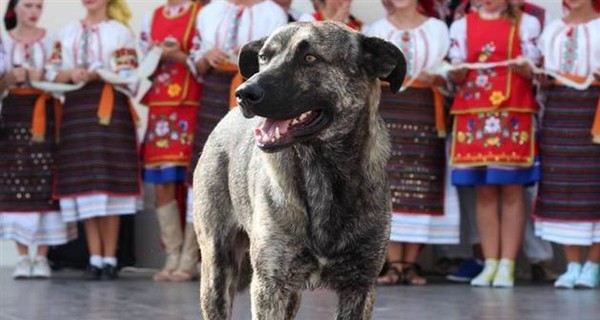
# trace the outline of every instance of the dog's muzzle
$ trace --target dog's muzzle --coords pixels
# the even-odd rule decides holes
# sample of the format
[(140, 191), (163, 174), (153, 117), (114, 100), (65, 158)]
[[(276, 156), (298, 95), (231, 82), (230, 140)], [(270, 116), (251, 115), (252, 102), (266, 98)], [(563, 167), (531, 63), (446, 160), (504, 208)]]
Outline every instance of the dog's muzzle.
[(255, 114), (252, 110), (254, 106), (262, 102), (265, 96), (265, 92), (258, 84), (254, 83), (252, 84), (248, 83), (244, 83), (235, 92), (238, 104), (241, 108), (243, 115), (247, 118), (252, 118)]

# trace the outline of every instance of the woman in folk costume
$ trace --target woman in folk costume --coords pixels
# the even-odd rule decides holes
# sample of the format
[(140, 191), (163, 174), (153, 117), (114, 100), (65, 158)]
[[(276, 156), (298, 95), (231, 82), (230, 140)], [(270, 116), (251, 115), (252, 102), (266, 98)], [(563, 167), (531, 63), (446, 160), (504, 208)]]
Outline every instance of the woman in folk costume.
[(362, 21), (353, 16), (350, 12), (352, 0), (312, 0), (315, 11), (313, 14), (314, 19), (317, 21), (330, 20), (340, 22), (345, 24), (351, 28), (357, 30), (361, 30), (363, 25)]
[[(207, 138), (218, 122), (223, 118), (230, 108), (237, 104), (234, 94), (235, 90), (242, 80), (237, 68), (237, 57), (241, 46), (251, 41), (260, 39), (269, 35), (277, 28), (287, 23), (287, 15), (279, 5), (270, 0), (228, 0), (224, 1), (213, 2), (203, 8), (197, 19), (197, 28), (201, 35), (201, 42), (200, 49), (195, 58), (197, 71), (203, 77), (204, 87), (201, 97), (200, 109), (197, 118), (191, 164), (187, 174), (187, 182), (191, 186), (194, 171)], [(192, 218), (192, 198), (191, 189), (188, 194), (187, 217), (189, 222)]]
[[(450, 78), (459, 86), (451, 111), (454, 116), (453, 140), (451, 149), (452, 183), (457, 186), (476, 186), (476, 200), (477, 222), (485, 261), (483, 271), (470, 282), (474, 286), (512, 287), (514, 283), (514, 261), (520, 248), (525, 224), (523, 187), (538, 182), (540, 174), (535, 131), (535, 117), (538, 107), (534, 98), (531, 82), (531, 71), (527, 64), (476, 70), (461, 69), (450, 73)], [(539, 52), (534, 44), (540, 32), (540, 24), (536, 18), (513, 9), (507, 0), (488, 0), (483, 2), (479, 12), (471, 12), (451, 26), (450, 35), (452, 42), (449, 55), (453, 63), (500, 62), (523, 56), (535, 61), (539, 61)]]
[[(535, 211), (537, 234), (544, 239), (564, 245), (565, 256), (568, 263), (567, 270), (555, 283), (556, 287), (566, 288), (581, 287), (593, 288), (598, 286), (599, 280), (600, 244), (600, 32), (600, 0), (568, 0), (563, 3), (569, 7), (568, 14), (563, 18), (550, 23), (540, 38), (539, 46), (543, 56), (544, 68), (558, 73), (575, 82), (582, 82), (593, 75), (595, 82), (586, 90), (577, 90), (558, 80), (548, 81), (545, 91), (546, 99), (541, 131), (540, 154), (542, 161), (542, 174)], [(583, 256), (585, 249), (588, 255)], [(582, 258), (585, 262), (582, 268)]]
[[(44, 73), (44, 65), (53, 46), (53, 37), (43, 29), (37, 26), (44, 4), (44, 0), (11, 0), (8, 4), (4, 20), (7, 32), (0, 35), (5, 54), (0, 62), (7, 72), (0, 82), (0, 106), (2, 121), (0, 131), (0, 205), (0, 238), (15, 240), (20, 257), (13, 275), (16, 278), (48, 278), (51, 274), (46, 257), (49, 245), (60, 245), (77, 236), (74, 225), (64, 223), (60, 213), (58, 201), (52, 199), (53, 172), (57, 138), (56, 126), (60, 115), (60, 104), (46, 93), (30, 87), (30, 81), (40, 81)], [(37, 245), (37, 253), (33, 260), (29, 259), (28, 246)]]
[(160, 6), (144, 18), (141, 34), (141, 50), (146, 55), (153, 46), (160, 46), (163, 50), (161, 62), (153, 76), (153, 84), (142, 100), (143, 104), (149, 107), (148, 126), (144, 141), (143, 150), (144, 171), (143, 176), (145, 181), (154, 184), (156, 208), (162, 238), (167, 254), (167, 258), (163, 269), (153, 276), (155, 281), (186, 281), (197, 277), (196, 265), (198, 261), (198, 246), (192, 223), (187, 223), (184, 231), (181, 230), (179, 206), (176, 197), (177, 185), (184, 182), (191, 156), (196, 118), (202, 86), (197, 80), (195, 67), (189, 56), (192, 52), (199, 49), (200, 41), (195, 25), (197, 15), (201, 8), (201, 4), (188, 0), (169, 0), (166, 5)]
[(85, 274), (87, 278), (96, 280), (103, 277), (114, 280), (117, 276), (117, 262), (116, 255), (120, 221), (120, 215), (130, 215), (136, 213), (136, 201), (140, 194), (140, 168), (136, 139), (135, 114), (128, 98), (132, 93), (132, 89), (125, 86), (112, 85), (101, 80), (96, 70), (103, 69), (117, 73), (121, 78), (129, 75), (138, 67), (134, 36), (127, 25), (130, 17), (130, 12), (125, 0), (82, 0), (88, 15), (82, 20), (68, 25), (61, 32), (50, 59), (47, 78), (60, 83), (84, 83), (83, 88), (66, 93), (60, 130), (61, 139), (57, 156), (57, 168), (54, 195), (59, 199), (64, 221), (83, 220), (90, 254), (89, 266)]
[(288, 16), (288, 23), (296, 22), (300, 21), (301, 22), (308, 22), (313, 21), (315, 20), (313, 16), (311, 15), (292, 8), (292, 0), (273, 0), (273, 1), (281, 6), (286, 12)]
[(397, 45), (403, 52), (407, 62), (407, 79), (404, 83), (410, 86), (405, 91), (395, 94), (383, 89), (379, 109), (390, 131), (392, 146), (392, 156), (388, 164), (392, 205), (392, 229), (387, 258), (387, 272), (377, 280), (379, 284), (400, 284), (421, 285), (427, 282), (420, 276), (415, 264), (418, 254), (425, 243), (458, 243), (459, 216), (457, 211), (445, 216), (444, 208), (445, 142), (445, 120), (443, 102), (438, 86), (443, 85), (445, 81), (442, 77), (430, 74), (426, 71), (444, 60), (450, 44), (447, 26), (440, 20), (428, 17), (418, 10), (421, 4), (430, 0), (383, 0), (387, 3), (388, 15), (365, 28), (365, 34), (383, 38)]

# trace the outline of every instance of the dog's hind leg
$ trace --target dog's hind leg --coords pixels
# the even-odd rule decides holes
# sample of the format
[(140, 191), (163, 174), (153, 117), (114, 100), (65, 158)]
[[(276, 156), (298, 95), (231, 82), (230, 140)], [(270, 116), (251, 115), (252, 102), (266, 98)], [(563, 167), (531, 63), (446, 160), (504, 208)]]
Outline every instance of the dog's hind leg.
[(375, 295), (374, 287), (366, 289), (364, 288), (349, 288), (338, 290), (337, 292), (339, 300), (336, 320), (371, 320), (374, 301), (374, 293)]

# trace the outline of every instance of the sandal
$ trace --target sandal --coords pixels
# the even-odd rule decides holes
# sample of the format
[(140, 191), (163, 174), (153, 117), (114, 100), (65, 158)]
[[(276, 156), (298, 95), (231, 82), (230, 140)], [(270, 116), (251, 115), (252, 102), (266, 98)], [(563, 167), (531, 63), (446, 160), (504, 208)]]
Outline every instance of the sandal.
[(426, 285), (427, 281), (422, 275), (422, 269), (417, 263), (402, 262), (402, 266), (401, 279), (400, 283), (406, 285), (412, 285), (419, 286)]
[(388, 286), (401, 284), (404, 278), (403, 271), (403, 265), (402, 261), (392, 261), (386, 263), (386, 270), (382, 274), (382, 275), (378, 277), (376, 281), (377, 285)]

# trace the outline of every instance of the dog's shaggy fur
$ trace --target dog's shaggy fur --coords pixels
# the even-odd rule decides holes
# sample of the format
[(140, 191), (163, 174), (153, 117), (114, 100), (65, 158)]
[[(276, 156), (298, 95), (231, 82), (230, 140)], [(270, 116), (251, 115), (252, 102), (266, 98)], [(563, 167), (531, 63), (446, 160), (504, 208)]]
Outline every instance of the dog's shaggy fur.
[(269, 38), (247, 44), (241, 49), (239, 65), (242, 75), (248, 79), (237, 91), (240, 107), (233, 110), (220, 122), (208, 139), (194, 175), (194, 221), (202, 254), (201, 303), (204, 320), (230, 319), (234, 294), (251, 280), (252, 319), (293, 319), (298, 309), (302, 290), (306, 288), (323, 287), (335, 290), (339, 297), (337, 319), (371, 319), (374, 294), (374, 280), (383, 265), (390, 226), (389, 192), (385, 169), (390, 147), (387, 131), (377, 111), (380, 93), (379, 77), (389, 81), (393, 90), (398, 90), (405, 75), (405, 62), (400, 50), (384, 40), (364, 36), (337, 23), (323, 22), (307, 24), (295, 24), (280, 28)]

